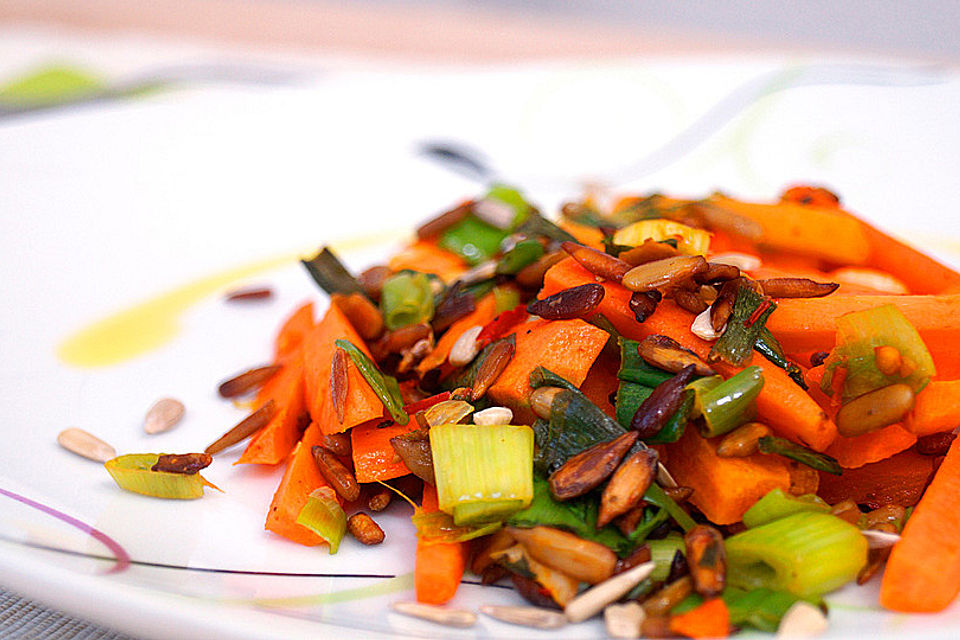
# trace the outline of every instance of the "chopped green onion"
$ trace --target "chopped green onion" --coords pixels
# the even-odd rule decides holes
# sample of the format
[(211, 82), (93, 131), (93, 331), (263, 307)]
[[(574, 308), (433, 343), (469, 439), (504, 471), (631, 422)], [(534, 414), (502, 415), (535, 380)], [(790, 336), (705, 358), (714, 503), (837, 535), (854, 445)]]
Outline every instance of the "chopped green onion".
[(526, 221), (517, 228), (515, 232), (530, 236), (542, 236), (554, 241), (561, 242), (568, 241), (577, 242), (575, 237), (538, 213), (534, 212), (529, 215)]
[(796, 461), (814, 469), (837, 475), (842, 475), (842, 469), (836, 459), (823, 453), (819, 453), (785, 439), (773, 436), (766, 436), (759, 439), (758, 443), (760, 452), (767, 454), (776, 454)]
[(742, 366), (748, 362), (767, 319), (776, 308), (776, 304), (745, 286), (740, 286), (734, 304), (732, 312), (723, 333), (713, 346), (708, 357), (709, 362), (720, 360), (736, 366)]
[(316, 283), (328, 294), (338, 293), (342, 294), (359, 293), (363, 294), (364, 290), (357, 280), (350, 273), (330, 248), (325, 246), (314, 256), (308, 260), (300, 260)]
[(742, 521), (747, 528), (753, 528), (798, 512), (807, 511), (826, 513), (830, 511), (830, 507), (821, 499), (815, 495), (811, 494), (797, 497), (785, 494), (781, 488), (777, 488), (770, 491), (744, 513)]
[(650, 576), (654, 581), (664, 581), (668, 577), (673, 559), (677, 551), (685, 555), (685, 543), (682, 536), (674, 532), (670, 532), (665, 538), (653, 540), (647, 540), (646, 543), (649, 547), (651, 552), (651, 560), (656, 565)]
[(670, 373), (649, 365), (638, 353), (639, 342), (627, 339), (620, 339), (619, 344), (621, 352), (621, 364), (617, 379), (637, 383), (652, 388), (673, 377), (674, 373)]
[(320, 487), (309, 494), (308, 500), (297, 517), (297, 524), (308, 528), (328, 543), (329, 549), (329, 554), (333, 555), (338, 551), (339, 545), (346, 531), (346, 514), (337, 500), (335, 492), (329, 487)]
[(683, 399), (680, 405), (674, 414), (668, 419), (666, 423), (654, 436), (643, 439), (646, 444), (664, 444), (678, 441), (683, 435), (693, 412), (695, 397), (694, 392), (688, 389), (684, 391)]
[(409, 417), (403, 408), (403, 402), (396, 379), (391, 376), (384, 375), (367, 355), (348, 340), (336, 339), (335, 345), (345, 350), (360, 372), (384, 405), (387, 410), (398, 424), (404, 425), (408, 423)]
[(544, 255), (544, 248), (538, 240), (523, 240), (518, 243), (501, 257), (496, 268), (496, 273), (502, 275), (515, 275), (525, 267), (535, 262)]
[(498, 314), (504, 311), (508, 311), (513, 309), (521, 303), (521, 299), (519, 291), (515, 287), (509, 286), (494, 286), (492, 289), (496, 305), (496, 311)]
[(528, 377), (528, 381), (531, 387), (535, 389), (546, 386), (563, 388), (572, 391), (580, 391), (577, 387), (561, 376), (542, 366), (537, 366)]
[(447, 424), (430, 428), (430, 440), (434, 464), (439, 506), (441, 510), (451, 515), (457, 525), (477, 524), (502, 520), (529, 505), (533, 495), (532, 459), (533, 455), (533, 430), (527, 426), (497, 425), (486, 426)]
[(203, 497), (203, 486), (216, 487), (208, 482), (198, 473), (188, 474), (158, 471), (152, 471), (152, 467), (157, 464), (160, 454), (127, 454), (105, 461), (104, 466), (119, 487), (128, 491), (158, 498), (173, 499), (194, 499)]
[(728, 379), (707, 390), (698, 397), (699, 412), (703, 420), (703, 435), (708, 438), (724, 434), (745, 423), (753, 416), (754, 402), (762, 389), (764, 381), (762, 370), (757, 366), (750, 366)]
[(494, 200), (509, 206), (514, 212), (513, 218), (509, 228), (512, 229), (523, 223), (534, 209), (529, 203), (518, 189), (505, 184), (493, 184), (484, 197), (485, 200)]
[(413, 324), (428, 322), (433, 317), (434, 309), (434, 299), (428, 276), (424, 273), (406, 271), (393, 275), (385, 280), (382, 290), (380, 304), (387, 330), (392, 330)]
[(784, 590), (805, 599), (815, 598), (840, 587), (854, 579), (867, 560), (867, 541), (856, 527), (833, 515), (808, 511), (800, 512), (736, 534), (725, 541), (727, 560), (727, 583), (732, 586), (747, 589), (766, 588), (774, 590)]
[(652, 393), (653, 389), (644, 385), (625, 381), (621, 381), (616, 395), (615, 404), (617, 422), (625, 428), (629, 428), (633, 418), (640, 406)]
[(461, 256), (468, 264), (475, 266), (490, 259), (499, 252), (502, 241), (507, 237), (508, 233), (485, 222), (473, 215), (469, 215), (443, 232), (437, 243), (439, 247)]
[(451, 516), (441, 511), (427, 513), (419, 510), (411, 519), (416, 528), (418, 539), (428, 544), (462, 542), (493, 533), (503, 525), (499, 521), (476, 526), (462, 526), (455, 524)]
[(765, 358), (776, 366), (784, 370), (793, 381), (804, 390), (808, 389), (802, 370), (798, 365), (787, 358), (780, 344), (769, 330), (765, 326), (760, 334), (754, 347), (756, 351), (762, 354)]
[(717, 375), (700, 378), (689, 383), (686, 388), (694, 393), (695, 401), (692, 417), (697, 418), (702, 416), (704, 400), (703, 399), (704, 395), (718, 386), (723, 382), (723, 378)]
[(663, 508), (654, 509), (646, 508), (643, 513), (643, 517), (634, 530), (630, 532), (627, 538), (633, 545), (638, 546), (645, 541), (648, 536), (658, 527), (670, 518), (669, 512)]
[(665, 510), (684, 531), (688, 531), (696, 526), (696, 522), (671, 498), (668, 496), (658, 484), (654, 483), (650, 485), (644, 496), (644, 500), (653, 505), (660, 507)]

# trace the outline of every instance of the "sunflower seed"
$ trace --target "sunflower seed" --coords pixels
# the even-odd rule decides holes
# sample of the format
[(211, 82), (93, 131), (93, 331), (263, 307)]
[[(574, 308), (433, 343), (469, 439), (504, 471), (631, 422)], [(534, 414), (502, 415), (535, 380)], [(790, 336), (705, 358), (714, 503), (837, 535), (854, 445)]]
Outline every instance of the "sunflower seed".
[(80, 456), (99, 462), (104, 462), (116, 457), (116, 450), (110, 445), (90, 433), (78, 428), (69, 428), (58, 433), (57, 440), (62, 447)]
[(176, 425), (181, 419), (185, 412), (185, 408), (182, 402), (172, 398), (162, 398), (152, 405), (146, 414), (144, 422), (144, 431), (149, 434), (154, 434), (164, 432)]
[(451, 609), (439, 606), (415, 602), (403, 601), (392, 603), (392, 609), (401, 614), (418, 618), (446, 626), (459, 627), (472, 627), (476, 622), (477, 618), (476, 614), (470, 611), (457, 609)]
[(711, 256), (710, 261), (714, 263), (724, 264), (734, 266), (743, 271), (753, 271), (762, 267), (762, 262), (760, 258), (755, 255), (733, 252), (723, 253)]
[(610, 604), (604, 610), (604, 621), (607, 632), (611, 637), (621, 639), (634, 639), (640, 637), (641, 627), (645, 618), (645, 613), (642, 606), (636, 601), (623, 604)]
[(826, 617), (818, 607), (803, 601), (798, 601), (787, 610), (780, 622), (776, 637), (781, 638), (814, 637), (821, 635), (826, 630), (828, 625)]
[(657, 471), (657, 483), (666, 488), (675, 488), (679, 486), (678, 484), (667, 469), (662, 462), (658, 462)]
[(867, 529), (860, 531), (868, 541), (868, 548), (872, 549), (876, 549), (888, 547), (895, 545), (900, 539), (900, 535), (893, 533), (875, 530)]
[(448, 359), (451, 366), (456, 367), (461, 367), (466, 365), (473, 361), (479, 353), (479, 346), (477, 339), (483, 328), (484, 327), (478, 325), (467, 329), (457, 340), (452, 347)]
[(221, 397), (226, 398), (230, 398), (242, 395), (260, 387), (276, 374), (282, 367), (279, 365), (269, 365), (248, 370), (220, 384), (218, 391)]
[(719, 331), (714, 330), (711, 320), (711, 309), (709, 308), (697, 315), (691, 326), (691, 332), (698, 337), (704, 340), (711, 341), (717, 340), (723, 332), (723, 328)]
[(486, 426), (489, 425), (509, 425), (513, 418), (513, 413), (509, 408), (496, 406), (497, 407), (490, 407), (481, 411), (474, 413), (473, 418), (474, 424)]
[(567, 625), (567, 618), (560, 612), (539, 607), (527, 606), (511, 606), (483, 605), (479, 608), (481, 612), (500, 621), (518, 625), (542, 629), (555, 629)]
[(589, 619), (601, 611), (609, 604), (616, 601), (649, 576), (655, 568), (655, 563), (647, 562), (598, 584), (581, 593), (568, 603), (564, 610), (565, 614), (570, 621), (575, 623)]

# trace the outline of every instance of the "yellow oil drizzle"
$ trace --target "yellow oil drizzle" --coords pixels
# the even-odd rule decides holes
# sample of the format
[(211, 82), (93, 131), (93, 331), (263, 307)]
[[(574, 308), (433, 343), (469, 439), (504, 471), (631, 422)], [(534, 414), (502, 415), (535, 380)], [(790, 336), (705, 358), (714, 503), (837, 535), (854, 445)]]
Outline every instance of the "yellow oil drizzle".
[[(57, 348), (57, 356), (64, 363), (79, 367), (101, 367), (114, 365), (142, 355), (166, 344), (176, 336), (180, 329), (180, 316), (193, 305), (240, 280), (288, 265), (309, 251), (290, 253), (260, 260), (205, 276), (110, 315), (83, 328), (66, 338)], [(360, 249), (404, 237), (404, 233), (393, 230), (348, 239), (335, 243), (334, 249), (341, 252)]]

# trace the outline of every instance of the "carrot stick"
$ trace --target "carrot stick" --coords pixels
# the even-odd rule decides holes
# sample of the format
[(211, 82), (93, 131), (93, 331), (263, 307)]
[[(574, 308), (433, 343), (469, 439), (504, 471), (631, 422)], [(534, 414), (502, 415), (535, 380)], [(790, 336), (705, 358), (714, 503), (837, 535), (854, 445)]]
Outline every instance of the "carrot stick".
[(718, 597), (704, 602), (686, 613), (671, 616), (669, 625), (672, 632), (692, 638), (720, 638), (729, 636), (730, 619), (729, 611), (724, 601)]
[(397, 271), (408, 269), (428, 273), (433, 273), (446, 282), (451, 282), (464, 273), (467, 269), (467, 265), (460, 257), (455, 254), (440, 248), (433, 241), (419, 241), (402, 250), (390, 259), (389, 266), (392, 270)]
[(296, 309), (287, 319), (281, 327), (275, 340), (275, 360), (279, 361), (298, 347), (302, 342), (304, 337), (311, 331), (315, 324), (314, 317), (314, 307), (312, 302), (307, 302)]
[(305, 411), (304, 386), (304, 377), (302, 349), (298, 348), (287, 356), (280, 372), (271, 379), (259, 390), (256, 400), (256, 406), (262, 406), (270, 400), (274, 401), (278, 409), (271, 421), (253, 437), (236, 464), (278, 464), (289, 454), (301, 436), (299, 429), (301, 416)]
[(297, 444), (289, 461), (282, 480), (274, 496), (266, 519), (265, 528), (290, 540), (306, 546), (314, 546), (324, 543), (323, 539), (305, 527), (296, 523), (297, 517), (307, 501), (310, 493), (321, 486), (328, 486), (321, 474), (312, 454), (311, 447), (319, 443), (320, 431), (316, 423), (312, 423), (304, 434), (303, 439)]
[(918, 436), (928, 435), (934, 433), (952, 430), (960, 425), (960, 380), (945, 381), (933, 380), (916, 397), (916, 403), (905, 424), (906, 429)]
[(412, 473), (399, 458), (390, 442), (391, 438), (419, 429), (419, 425), (412, 418), (407, 425), (393, 424), (380, 428), (381, 418), (353, 427), (350, 433), (354, 465), (357, 481), (363, 483), (388, 480)]
[(960, 443), (955, 440), (946, 457), (906, 525), (901, 538), (891, 552), (881, 586), (880, 601), (885, 608), (905, 612), (933, 612), (942, 610), (950, 604), (960, 590), (960, 536), (956, 535), (960, 526)]
[[(417, 601), (430, 604), (443, 604), (449, 601), (456, 593), (466, 567), (469, 548), (467, 544), (463, 542), (426, 544), (418, 539), (416, 551), (414, 579)], [(436, 490), (432, 485), (424, 484), (422, 512), (431, 513), (439, 510)]]
[(451, 349), (458, 339), (469, 329), (476, 326), (486, 326), (496, 315), (496, 297), (492, 294), (488, 294), (479, 300), (474, 311), (468, 315), (453, 323), (439, 340), (434, 350), (421, 361), (417, 368), (421, 375), (444, 364), (449, 356)]
[(369, 356), (370, 352), (362, 339), (336, 305), (330, 305), (323, 319), (304, 339), (304, 366), (306, 403), (313, 420), (325, 434), (340, 433), (358, 425), (380, 417), (384, 414), (384, 405), (351, 360), (347, 358), (348, 396), (344, 411), (344, 418), (342, 422), (338, 419), (331, 396), (331, 365), (336, 339), (347, 339)]
[(839, 436), (826, 451), (827, 455), (834, 457), (844, 469), (858, 468), (870, 463), (881, 461), (909, 448), (916, 442), (917, 436), (911, 433), (898, 424), (893, 424), (880, 430), (853, 437), (845, 437)]
[(573, 236), (579, 243), (603, 251), (603, 232), (595, 227), (580, 224), (564, 218), (559, 221), (558, 226)]

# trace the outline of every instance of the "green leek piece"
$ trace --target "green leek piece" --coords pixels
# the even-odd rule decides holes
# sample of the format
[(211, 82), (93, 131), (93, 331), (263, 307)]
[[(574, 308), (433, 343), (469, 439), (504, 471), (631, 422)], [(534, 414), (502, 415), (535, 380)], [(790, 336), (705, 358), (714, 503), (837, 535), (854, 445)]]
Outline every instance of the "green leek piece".
[(485, 200), (494, 200), (504, 204), (511, 208), (515, 214), (508, 229), (514, 229), (526, 221), (533, 210), (533, 208), (517, 188), (501, 183), (493, 184), (484, 197)]
[(703, 421), (702, 435), (707, 438), (724, 434), (750, 420), (755, 414), (755, 401), (763, 386), (764, 380), (762, 370), (757, 366), (750, 366), (699, 396), (699, 411)]
[(842, 475), (842, 469), (836, 459), (823, 453), (819, 453), (785, 439), (773, 436), (766, 436), (759, 439), (758, 444), (760, 453), (781, 455), (817, 470), (837, 475)]
[(495, 306), (497, 314), (514, 309), (521, 303), (521, 299), (519, 291), (515, 287), (509, 286), (496, 286), (492, 289), (495, 301)]
[[(908, 385), (918, 394), (936, 374), (933, 358), (916, 329), (895, 305), (889, 304), (870, 309), (848, 313), (837, 319), (837, 346), (826, 360), (826, 370), (821, 384), (823, 391), (829, 395), (833, 393), (833, 376), (838, 368), (846, 368), (842, 397), (844, 401), (892, 384), (901, 383)], [(898, 371), (887, 376), (877, 368), (875, 360), (875, 347), (890, 346), (896, 348), (904, 359), (909, 359), (916, 367), (907, 375), (902, 377)]]
[(668, 577), (673, 559), (677, 551), (685, 555), (685, 543), (683, 537), (675, 532), (672, 532), (664, 538), (653, 540), (647, 540), (646, 543), (649, 547), (651, 552), (651, 561), (655, 563), (655, 568), (649, 577), (655, 581), (664, 581)]
[(507, 237), (508, 232), (498, 229), (474, 216), (470, 215), (443, 232), (440, 237), (437, 244), (441, 248), (461, 256), (468, 264), (475, 266), (490, 259), (499, 252), (501, 243)]
[(798, 497), (785, 494), (781, 488), (777, 488), (770, 491), (744, 513), (742, 521), (747, 528), (753, 528), (792, 514), (803, 511), (810, 511), (824, 513), (830, 512), (830, 506), (816, 495), (810, 494)]
[(390, 277), (384, 282), (381, 295), (380, 305), (384, 318), (384, 323), (388, 330), (393, 330), (406, 326), (430, 321), (434, 313), (434, 301), (429, 278), (425, 273), (404, 271)]
[(676, 375), (654, 367), (643, 360), (638, 351), (639, 341), (620, 338), (619, 343), (621, 354), (621, 364), (617, 379), (636, 383), (653, 388)]
[(346, 530), (346, 515), (338, 501), (335, 492), (329, 487), (320, 487), (309, 494), (308, 499), (298, 515), (296, 522), (312, 531), (328, 543), (330, 556), (336, 553)]
[(535, 389), (545, 386), (556, 387), (572, 391), (579, 392), (578, 388), (563, 377), (556, 374), (542, 366), (538, 366), (528, 375), (528, 381), (531, 387)]
[(496, 273), (502, 275), (515, 275), (525, 267), (535, 262), (544, 255), (544, 249), (540, 242), (536, 240), (522, 240), (500, 258), (496, 268)]
[(648, 536), (658, 527), (669, 520), (670, 516), (669, 512), (663, 508), (652, 509), (647, 507), (643, 513), (643, 517), (636, 527), (627, 537), (631, 544), (638, 546), (645, 541)]
[(499, 425), (483, 426), (455, 424), (433, 426), (429, 431), (440, 510), (452, 515), (456, 525), (468, 525), (499, 521), (528, 506), (533, 496), (533, 430), (527, 426)]
[[(740, 286), (734, 304), (732, 312), (723, 333), (713, 346), (707, 360), (711, 362), (720, 360), (736, 366), (741, 366), (749, 362), (755, 346), (769, 316), (776, 308), (776, 304), (745, 286)], [(766, 307), (760, 311), (761, 306)]]
[(403, 408), (403, 403), (396, 378), (384, 375), (367, 355), (349, 341), (344, 339), (336, 339), (335, 345), (345, 350), (360, 372), (389, 412), (397, 424), (406, 425), (409, 421), (409, 417)]
[(806, 511), (794, 514), (737, 534), (725, 540), (727, 559), (727, 584), (747, 590), (761, 588), (786, 591), (804, 599), (816, 598), (841, 586), (854, 579), (867, 561), (867, 540), (856, 527), (833, 515)]
[(560, 502), (553, 498), (546, 478), (537, 474), (534, 477), (534, 495), (529, 507), (514, 514), (506, 521), (506, 525), (527, 528), (541, 525), (555, 527), (568, 530), (582, 538), (603, 544), (623, 556), (628, 554), (634, 546), (612, 525), (608, 525), (598, 530), (596, 525), (599, 508), (598, 502), (592, 495)]
[(561, 214), (563, 218), (580, 225), (607, 229), (616, 226), (610, 219), (603, 215), (586, 202), (567, 203), (562, 207)]
[(186, 474), (150, 470), (158, 461), (161, 454), (127, 454), (105, 461), (104, 466), (119, 487), (128, 491), (158, 498), (173, 499), (194, 499), (203, 497), (203, 486), (216, 487), (204, 479), (199, 473)]
[(694, 392), (688, 389), (684, 391), (683, 399), (679, 407), (660, 430), (655, 435), (644, 440), (645, 444), (665, 444), (678, 441), (683, 435), (692, 414), (695, 401), (695, 397)]
[(364, 293), (363, 288), (329, 247), (324, 246), (310, 260), (300, 260), (315, 282), (329, 295), (336, 293), (343, 294)]
[(630, 428), (631, 423), (633, 418), (640, 406), (653, 392), (652, 388), (639, 384), (625, 381), (621, 381), (619, 385), (615, 401), (616, 418), (618, 423), (625, 428)]
[(760, 334), (754, 347), (756, 351), (760, 353), (769, 361), (779, 368), (783, 369), (792, 380), (803, 389), (807, 390), (808, 386), (804, 377), (803, 371), (798, 365), (787, 358), (780, 343), (765, 326)]
[(649, 503), (665, 510), (684, 531), (688, 531), (696, 526), (696, 522), (671, 498), (668, 496), (658, 484), (654, 483), (650, 485), (644, 496), (644, 500)]
[(532, 212), (528, 217), (525, 222), (516, 229), (516, 232), (532, 237), (537, 236), (541, 236), (557, 242), (562, 242), (566, 241), (577, 242), (576, 238), (566, 231), (536, 212)]
[(460, 526), (455, 524), (451, 516), (441, 511), (427, 513), (419, 510), (411, 519), (416, 528), (418, 540), (428, 544), (462, 542), (493, 533), (503, 525), (499, 522), (488, 523), (476, 526)]
[(723, 382), (723, 378), (718, 375), (714, 375), (701, 378), (693, 381), (685, 387), (694, 393), (695, 397), (694, 407), (691, 418), (698, 418), (702, 416), (703, 410), (703, 396), (717, 387)]

